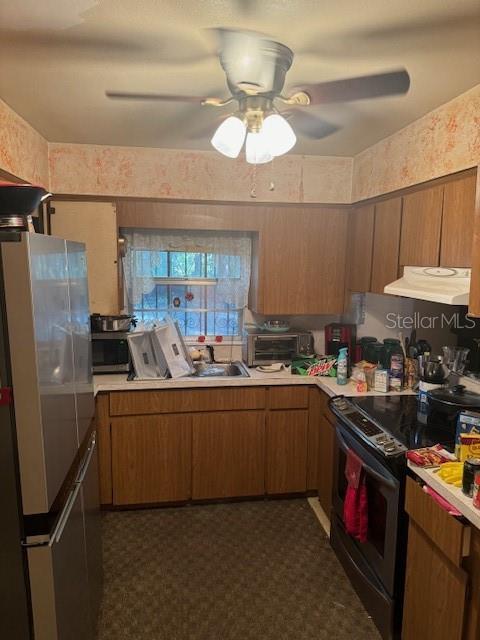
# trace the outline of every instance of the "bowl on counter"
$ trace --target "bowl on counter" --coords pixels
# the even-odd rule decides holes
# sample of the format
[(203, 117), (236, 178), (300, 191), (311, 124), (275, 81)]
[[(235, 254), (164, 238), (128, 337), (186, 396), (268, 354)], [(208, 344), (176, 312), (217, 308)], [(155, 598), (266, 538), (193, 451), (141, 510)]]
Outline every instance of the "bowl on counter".
[(289, 331), (291, 325), (287, 321), (281, 320), (268, 320), (264, 322), (263, 327), (266, 331), (272, 332), (276, 332), (281, 333)]

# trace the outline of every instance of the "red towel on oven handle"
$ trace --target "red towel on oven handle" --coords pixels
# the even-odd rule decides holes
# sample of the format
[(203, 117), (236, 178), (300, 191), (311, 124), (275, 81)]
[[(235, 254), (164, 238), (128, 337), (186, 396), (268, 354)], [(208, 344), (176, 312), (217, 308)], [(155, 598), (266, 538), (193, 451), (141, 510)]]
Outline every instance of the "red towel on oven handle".
[(345, 469), (345, 476), (347, 480), (347, 489), (344, 502), (344, 511), (343, 516), (346, 532), (361, 543), (367, 542), (368, 524), (368, 507), (367, 490), (362, 461), (352, 450), (347, 451), (347, 459)]

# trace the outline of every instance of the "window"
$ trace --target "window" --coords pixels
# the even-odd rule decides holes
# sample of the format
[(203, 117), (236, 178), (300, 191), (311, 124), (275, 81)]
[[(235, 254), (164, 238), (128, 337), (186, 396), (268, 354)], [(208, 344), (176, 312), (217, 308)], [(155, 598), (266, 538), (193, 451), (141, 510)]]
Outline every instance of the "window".
[(183, 334), (192, 337), (207, 335), (237, 336), (241, 334), (243, 309), (247, 302), (250, 275), (251, 243), (248, 235), (205, 232), (180, 232), (134, 229), (125, 229), (120, 232), (127, 240), (127, 254), (124, 262), (129, 305), (139, 320), (144, 321), (162, 320), (167, 314), (177, 321)]

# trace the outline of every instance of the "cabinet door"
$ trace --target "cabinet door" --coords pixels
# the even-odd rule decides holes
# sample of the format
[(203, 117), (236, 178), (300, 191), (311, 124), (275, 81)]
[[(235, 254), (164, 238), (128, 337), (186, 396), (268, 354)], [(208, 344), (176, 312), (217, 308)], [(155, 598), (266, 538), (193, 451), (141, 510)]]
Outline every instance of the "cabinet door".
[(286, 410), (284, 411), (270, 411), (267, 416), (266, 489), (268, 494), (278, 494), (300, 492), (306, 491), (307, 473), (307, 444), (308, 410)]
[(447, 267), (471, 267), (471, 256), (473, 237), (473, 225), (475, 205), (476, 185), (476, 174), (461, 179), (446, 183), (444, 187), (442, 230), (440, 260), (440, 265)]
[(403, 207), (400, 252), (400, 266), (439, 266), (440, 238), (442, 219), (443, 195), (443, 185), (414, 192), (403, 197)]
[(336, 208), (290, 208), (270, 210), (266, 217), (265, 231), (262, 236), (263, 240), (259, 249), (265, 254), (259, 265), (259, 278), (263, 279), (261, 312), (267, 315), (281, 314), (313, 314), (342, 313), (344, 301), (346, 252), (347, 238), (347, 211)]
[(372, 274), (370, 292), (382, 294), (385, 286), (398, 278), (400, 236), (402, 209), (402, 198), (394, 198), (377, 203), (375, 207), (375, 221), (373, 239)]
[[(332, 503), (333, 477), (334, 451), (335, 430), (333, 422), (325, 414), (322, 414), (319, 426), (318, 443), (319, 448), (318, 461), (318, 487), (319, 501), (326, 515), (330, 518)], [(324, 410), (328, 411), (328, 407)]]
[(230, 411), (198, 414), (193, 416), (192, 439), (192, 499), (203, 499), (263, 495), (265, 491), (264, 471), (265, 463), (265, 411)]
[(352, 292), (369, 292), (372, 263), (372, 247), (374, 228), (374, 205), (364, 205), (366, 206), (357, 207), (349, 214), (348, 241), (348, 258), (349, 266), (347, 284), (348, 290)]
[(191, 418), (187, 416), (169, 416), (152, 415), (111, 419), (113, 505), (139, 504), (188, 500), (191, 496)]
[(445, 557), (435, 544), (412, 519), (409, 526), (406, 577), (403, 618), (402, 640), (417, 640), (421, 638), (435, 638), (435, 640), (450, 640), (462, 638), (465, 603), (467, 588), (467, 574)]

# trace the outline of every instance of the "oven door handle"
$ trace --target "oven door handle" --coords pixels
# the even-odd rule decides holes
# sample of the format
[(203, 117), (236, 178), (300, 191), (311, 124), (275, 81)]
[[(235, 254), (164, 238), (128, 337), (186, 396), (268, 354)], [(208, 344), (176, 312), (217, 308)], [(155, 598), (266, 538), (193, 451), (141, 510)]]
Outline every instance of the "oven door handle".
[[(362, 460), (362, 466), (365, 471), (371, 476), (381, 483), (389, 487), (390, 489), (395, 490), (397, 489), (396, 483), (394, 481), (378, 472)], [(352, 448), (348, 446), (346, 441), (339, 428), (337, 426), (336, 433), (340, 448), (346, 453)]]

